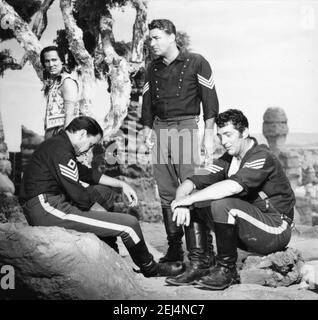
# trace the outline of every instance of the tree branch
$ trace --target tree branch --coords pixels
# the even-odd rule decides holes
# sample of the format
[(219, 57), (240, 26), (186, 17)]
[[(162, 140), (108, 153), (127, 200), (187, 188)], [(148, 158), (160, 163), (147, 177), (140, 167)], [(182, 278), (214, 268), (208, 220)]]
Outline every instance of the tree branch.
[(93, 59), (85, 48), (83, 40), (83, 32), (77, 25), (73, 15), (73, 0), (60, 0), (60, 6), (65, 26), (66, 34), (68, 41), (70, 49), (77, 63), (80, 67), (82, 84), (82, 97), (80, 103), (80, 109), (82, 114), (87, 115), (91, 115), (92, 93), (92, 89), (93, 83), (95, 79), (94, 70), (94, 63)]
[[(40, 41), (42, 35), (45, 30), (46, 29), (48, 20), (47, 19), (47, 12), (55, 0), (44, 0), (41, 6), (34, 19), (33, 25), (32, 27), (32, 31)], [(25, 54), (22, 58), (20, 62), (20, 65), (22, 69), (24, 66), (28, 60), (27, 54)]]
[(129, 76), (130, 68), (129, 64), (125, 58), (120, 56), (116, 53), (112, 44), (113, 37), (113, 33), (112, 29), (113, 25), (113, 20), (109, 11), (107, 15), (101, 16), (100, 23), (100, 30), (103, 49), (105, 56), (105, 60), (109, 67), (109, 71), (108, 74), (111, 88), (110, 93), (111, 105), (109, 113), (105, 116), (104, 139), (107, 140), (118, 131), (123, 121), (127, 114), (127, 110), (130, 102), (131, 84)]
[(73, 0), (60, 0), (60, 6), (62, 13), (66, 31), (67, 37), (69, 44), (71, 50), (77, 63), (88, 72), (93, 75), (94, 66), (93, 63), (93, 59), (87, 51), (84, 45), (83, 38), (83, 33), (81, 29), (77, 25), (72, 12), (73, 10)]
[(132, 5), (136, 10), (136, 16), (135, 21), (133, 26), (133, 30), (132, 49), (131, 47), (132, 53), (131, 62), (135, 63), (139, 63), (143, 62), (143, 47), (146, 33), (148, 29), (147, 24), (147, 18), (148, 0), (131, 0)]
[(38, 39), (40, 39), (47, 26), (47, 21), (48, 23), (47, 16), (47, 12), (55, 0), (44, 0), (40, 8), (35, 17), (34, 22), (32, 28), (33, 33), (37, 36)]
[(21, 46), (26, 50), (29, 60), (33, 66), (39, 78), (42, 80), (43, 78), (42, 68), (39, 57), (42, 47), (40, 43), (34, 33), (30, 29), (28, 25), (15, 11), (6, 1), (0, 0), (0, 27), (3, 29), (11, 29), (15, 37)]

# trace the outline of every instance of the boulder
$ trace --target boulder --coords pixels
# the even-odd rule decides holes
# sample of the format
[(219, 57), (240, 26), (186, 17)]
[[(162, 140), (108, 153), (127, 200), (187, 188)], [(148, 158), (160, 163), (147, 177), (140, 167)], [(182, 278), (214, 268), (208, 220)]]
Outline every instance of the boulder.
[[(10, 290), (10, 298), (47, 299), (83, 299), (87, 300), (94, 299), (144, 299), (144, 293), (131, 267), (113, 250), (91, 233), (82, 233), (57, 227), (32, 227), (19, 224), (8, 223), (0, 225), (0, 265), (13, 265), (15, 273), (16, 290)], [(0, 295), (9, 292), (0, 289)]]
[(16, 223), (20, 223), (24, 225), (28, 225), (28, 223), (25, 217), (22, 209), (20, 205), (17, 197), (10, 194), (10, 195), (4, 193), (0, 193), (0, 223), (5, 223), (9, 222)]
[(316, 261), (310, 261), (304, 264), (301, 270), (302, 276), (302, 283), (301, 283), (304, 289), (305, 288), (314, 291), (318, 293), (318, 260), (314, 260)]
[(258, 284), (271, 287), (288, 286), (299, 283), (302, 278), (301, 271), (304, 261), (299, 251), (292, 248), (287, 248), (286, 250), (267, 255), (268, 256), (254, 256), (252, 255), (247, 257), (240, 272), (241, 284)]

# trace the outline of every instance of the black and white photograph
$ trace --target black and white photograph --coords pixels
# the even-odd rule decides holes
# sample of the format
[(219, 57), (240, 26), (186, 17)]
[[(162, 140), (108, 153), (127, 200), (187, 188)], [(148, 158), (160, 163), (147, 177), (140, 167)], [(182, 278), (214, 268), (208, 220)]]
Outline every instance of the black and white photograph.
[(0, 0), (0, 300), (9, 301), (85, 300), (114, 301), (105, 309), (105, 315), (122, 318), (188, 317), (206, 320), (211, 311), (211, 301), (318, 300), (318, 0)]

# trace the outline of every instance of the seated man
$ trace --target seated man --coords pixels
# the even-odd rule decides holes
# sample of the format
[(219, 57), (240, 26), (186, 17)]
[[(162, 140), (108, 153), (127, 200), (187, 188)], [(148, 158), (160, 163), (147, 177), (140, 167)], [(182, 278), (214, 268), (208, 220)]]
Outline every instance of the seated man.
[[(179, 225), (188, 226), (193, 219), (203, 220), (209, 228), (214, 230), (216, 238), (217, 250), (216, 263), (208, 270), (204, 276), (199, 276), (192, 282), (199, 287), (214, 290), (221, 290), (239, 281), (236, 268), (237, 254), (237, 247), (250, 251), (266, 255), (278, 251), (284, 250), (291, 238), (291, 227), (294, 213), (295, 197), (288, 180), (279, 161), (273, 154), (266, 145), (258, 145), (257, 140), (249, 136), (248, 121), (240, 110), (230, 109), (220, 114), (216, 117), (217, 134), (226, 152), (201, 172), (184, 181), (179, 187), (177, 193), (178, 198), (171, 205), (174, 212), (173, 219)], [(173, 285), (179, 285), (183, 274), (173, 277), (167, 277), (166, 282)]]
[(72, 120), (65, 130), (43, 142), (33, 154), (24, 174), (21, 186), (21, 197), (25, 202), (24, 207), (26, 216), (29, 223), (34, 226), (56, 226), (76, 230), (80, 232), (92, 232), (102, 239), (121, 237), (134, 262), (140, 269), (144, 276), (148, 277), (155, 276), (175, 275), (181, 272), (183, 268), (183, 264), (159, 264), (155, 262), (146, 245), (143, 236), (138, 220), (130, 215), (105, 211), (100, 211), (100, 206), (110, 207), (112, 199), (109, 190), (103, 189), (99, 186), (84, 188), (83, 183), (93, 184), (121, 188), (132, 206), (137, 205), (137, 196), (134, 190), (126, 183), (102, 174), (91, 169), (76, 161), (76, 157), (86, 152), (101, 140), (104, 132), (96, 121), (89, 117), (82, 116)]

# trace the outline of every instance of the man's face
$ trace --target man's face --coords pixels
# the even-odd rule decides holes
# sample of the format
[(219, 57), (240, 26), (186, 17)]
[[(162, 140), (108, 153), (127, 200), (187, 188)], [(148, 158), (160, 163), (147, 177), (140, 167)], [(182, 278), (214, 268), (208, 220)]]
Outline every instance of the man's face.
[(234, 156), (238, 156), (242, 151), (244, 145), (243, 145), (245, 138), (244, 138), (242, 133), (235, 129), (232, 123), (230, 123), (221, 128), (217, 127), (217, 134), (220, 140), (222, 145), (230, 155)]
[(164, 31), (157, 28), (150, 30), (150, 45), (155, 55), (161, 56), (165, 56), (175, 39), (175, 35), (173, 34), (168, 34)]
[(44, 53), (44, 65), (47, 72), (49, 72), (49, 74), (55, 76), (60, 74), (62, 70), (62, 66), (63, 67), (61, 59), (59, 57), (57, 52), (55, 51), (49, 51)]
[(99, 133), (97, 136), (89, 135), (86, 130), (80, 130), (76, 132), (76, 139), (73, 145), (75, 152), (76, 156), (78, 156), (85, 153), (96, 144), (101, 140), (101, 136)]

